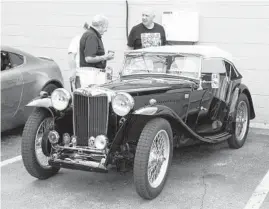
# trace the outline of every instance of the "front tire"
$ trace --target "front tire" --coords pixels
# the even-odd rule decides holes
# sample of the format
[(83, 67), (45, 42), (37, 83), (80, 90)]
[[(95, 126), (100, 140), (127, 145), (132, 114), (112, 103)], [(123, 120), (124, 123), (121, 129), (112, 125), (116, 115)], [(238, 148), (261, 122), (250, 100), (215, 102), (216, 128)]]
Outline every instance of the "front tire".
[[(23, 163), (26, 169), (30, 175), (39, 179), (46, 179), (56, 174), (60, 168), (52, 167), (48, 164), (48, 158), (44, 154), (41, 147), (45, 132), (50, 129), (51, 125), (52, 118), (50, 114), (46, 109), (42, 108), (36, 108), (32, 113), (28, 119), (25, 125), (22, 136), (21, 152), (22, 156)], [(44, 131), (42, 136), (42, 131)]]
[(51, 95), (54, 90), (58, 88), (59, 88), (59, 87), (52, 83), (47, 84), (42, 90), (45, 91), (50, 95)]
[(142, 131), (138, 143), (135, 156), (134, 167), (134, 182), (137, 192), (142, 198), (147, 199), (152, 199), (158, 196), (161, 192), (165, 184), (167, 177), (169, 168), (172, 160), (173, 150), (173, 143), (172, 130), (170, 125), (168, 121), (159, 117), (148, 122)]
[(228, 139), (228, 143), (230, 148), (237, 149), (241, 148), (244, 144), (246, 140), (248, 134), (250, 118), (250, 107), (248, 99), (246, 95), (244, 94), (240, 94), (238, 100), (235, 111), (236, 111), (235, 120), (234, 124), (233, 125), (233, 133), (232, 137)]

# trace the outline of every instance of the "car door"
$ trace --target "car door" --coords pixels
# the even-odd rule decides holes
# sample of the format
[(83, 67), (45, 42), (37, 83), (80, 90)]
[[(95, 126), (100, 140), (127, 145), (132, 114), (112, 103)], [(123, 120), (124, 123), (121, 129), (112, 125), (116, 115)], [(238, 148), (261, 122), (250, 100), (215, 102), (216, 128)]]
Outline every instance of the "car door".
[(13, 117), (15, 116), (22, 98), (23, 88), (23, 79), (22, 75), (21, 68), (24, 62), (24, 57), (20, 55), (14, 53), (10, 53), (5, 51), (1, 51), (1, 107), (2, 113), (1, 120), (2, 130), (10, 127), (16, 124), (16, 121), (13, 121)]
[(202, 66), (202, 87), (204, 91), (204, 95), (203, 95), (197, 120), (196, 128), (196, 132), (203, 134), (212, 134), (222, 130), (225, 118), (227, 114), (228, 108), (228, 104), (226, 101), (228, 94), (230, 83), (229, 77), (226, 72), (226, 68), (223, 60), (219, 58), (211, 58), (209, 59), (204, 59)]

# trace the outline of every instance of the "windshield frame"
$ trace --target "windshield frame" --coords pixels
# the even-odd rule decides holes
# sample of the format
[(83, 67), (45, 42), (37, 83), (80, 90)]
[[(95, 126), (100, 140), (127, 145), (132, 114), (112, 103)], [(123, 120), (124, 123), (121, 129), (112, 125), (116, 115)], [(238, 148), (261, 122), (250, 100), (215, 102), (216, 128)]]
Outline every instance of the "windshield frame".
[[(126, 78), (130, 76), (132, 77), (135, 76), (140, 76), (163, 75), (171, 78), (171, 77), (184, 79), (188, 79), (195, 82), (199, 82), (201, 80), (202, 62), (203, 58), (200, 54), (186, 53), (172, 53), (160, 52), (141, 52), (131, 51), (129, 52), (124, 54), (124, 61), (122, 65), (122, 67), (120, 71), (120, 77), (122, 77)], [(164, 73), (139, 73), (135, 74), (123, 75), (122, 73), (124, 70), (127, 60), (127, 58), (132, 57), (144, 57), (145, 55), (160, 56), (166, 56), (181, 57), (185, 57), (189, 56), (198, 57), (200, 62), (199, 64), (198, 73), (198, 78), (179, 75)]]

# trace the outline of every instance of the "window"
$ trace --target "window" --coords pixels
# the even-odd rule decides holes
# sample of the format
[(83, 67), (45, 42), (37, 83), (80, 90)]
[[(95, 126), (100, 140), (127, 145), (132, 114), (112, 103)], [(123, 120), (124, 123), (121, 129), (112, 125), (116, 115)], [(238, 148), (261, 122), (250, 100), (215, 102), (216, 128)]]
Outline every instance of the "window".
[(205, 59), (203, 60), (202, 73), (219, 73), (221, 74), (226, 73), (226, 69), (222, 60), (223, 59), (219, 59), (213, 58), (215, 59)]
[(24, 59), (23, 56), (13, 53), (9, 53), (10, 60), (13, 68), (14, 67), (24, 64), (22, 63), (24, 63)]
[[(237, 73), (232, 65), (226, 61), (224, 61), (226, 69), (227, 74), (231, 79), (232, 80), (240, 77), (239, 73)], [(231, 73), (231, 78), (230, 76)]]
[(11, 64), (9, 56), (10, 55), (6, 52), (1, 51), (1, 71), (4, 71), (10, 69), (12, 65)]

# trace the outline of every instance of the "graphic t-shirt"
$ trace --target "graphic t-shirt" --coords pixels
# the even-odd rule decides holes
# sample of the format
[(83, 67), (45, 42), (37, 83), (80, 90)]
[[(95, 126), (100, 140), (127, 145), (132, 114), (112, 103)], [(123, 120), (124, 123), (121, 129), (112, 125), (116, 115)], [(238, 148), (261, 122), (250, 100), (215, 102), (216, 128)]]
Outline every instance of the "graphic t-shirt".
[(145, 47), (158, 46), (165, 45), (166, 43), (166, 39), (165, 32), (163, 26), (160, 25), (156, 23), (154, 23), (154, 27), (151, 29), (146, 28), (142, 23), (139, 24), (133, 27), (129, 35), (128, 39), (128, 43), (127, 45), (131, 47), (134, 47), (134, 49), (147, 48)]

